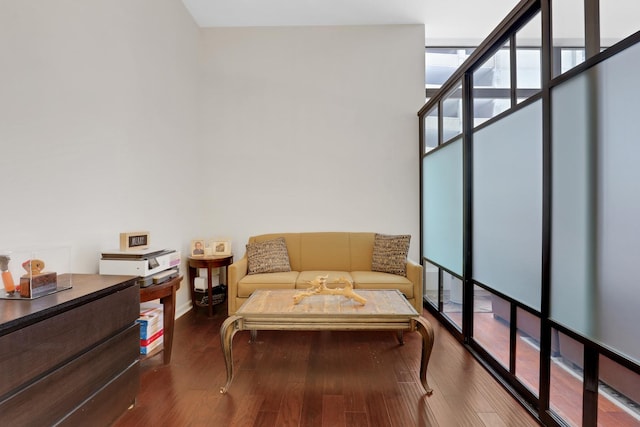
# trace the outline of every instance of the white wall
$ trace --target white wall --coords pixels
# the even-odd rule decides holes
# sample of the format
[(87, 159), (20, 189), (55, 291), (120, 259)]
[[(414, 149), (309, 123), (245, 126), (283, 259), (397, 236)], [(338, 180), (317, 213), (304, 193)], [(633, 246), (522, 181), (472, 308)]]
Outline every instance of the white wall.
[[(8, 0), (0, 3), (0, 176), (3, 214), (0, 218), (0, 249), (69, 245), (72, 251), (71, 269), (78, 273), (97, 273), (100, 251), (116, 248), (120, 231), (150, 230), (153, 246), (176, 248), (186, 253), (193, 238), (230, 237), (237, 257), (242, 256), (248, 235), (273, 231), (356, 230), (413, 234), (412, 257), (417, 260), (418, 210), (417, 111), (423, 103), (423, 26), (336, 27), (200, 30), (179, 0), (95, 0), (87, 3), (68, 0)], [(178, 296), (178, 307), (189, 307), (189, 292), (185, 283)]]
[[(101, 249), (117, 248), (119, 231), (149, 230), (153, 245), (187, 250), (190, 237), (202, 228), (204, 214), (201, 206), (195, 206), (192, 187), (199, 154), (197, 144), (197, 90), (199, 30), (179, 0), (94, 0), (90, 2), (66, 0), (5, 0), (0, 3), (0, 171), (2, 213), (0, 220), (0, 248), (68, 245), (72, 247), (71, 269), (79, 273), (97, 273)], [(188, 286), (183, 286), (178, 298), (178, 306), (187, 302)]]
[(207, 202), (207, 236), (230, 236), (235, 256), (242, 257), (247, 239), (250, 235), (272, 232), (323, 231), (372, 231), (386, 233), (408, 233), (412, 235), (410, 258), (417, 260), (419, 247), (419, 176), (417, 111), (424, 103), (424, 27), (420, 25), (396, 26), (220, 28), (204, 29), (202, 105), (203, 156), (206, 161), (199, 196)]

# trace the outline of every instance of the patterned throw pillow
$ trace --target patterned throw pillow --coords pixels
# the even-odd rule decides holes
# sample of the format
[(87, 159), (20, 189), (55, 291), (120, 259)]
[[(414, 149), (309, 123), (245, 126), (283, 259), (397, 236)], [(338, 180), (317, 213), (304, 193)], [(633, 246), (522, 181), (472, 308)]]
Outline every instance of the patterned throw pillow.
[(389, 273), (406, 276), (406, 264), (411, 235), (390, 235), (376, 234), (374, 241), (372, 261), (372, 271)]
[(280, 272), (287, 272), (291, 271), (290, 263), (284, 236), (276, 239), (260, 242), (251, 243), (246, 245), (247, 256), (248, 260), (248, 274)]

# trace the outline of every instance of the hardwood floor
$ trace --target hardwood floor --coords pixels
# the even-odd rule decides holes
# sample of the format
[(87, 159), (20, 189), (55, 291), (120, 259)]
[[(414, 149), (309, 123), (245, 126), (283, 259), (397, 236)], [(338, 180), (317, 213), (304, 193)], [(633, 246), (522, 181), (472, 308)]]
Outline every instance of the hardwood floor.
[(226, 307), (219, 305), (213, 317), (208, 319), (204, 311), (190, 312), (176, 321), (171, 365), (163, 365), (161, 355), (142, 361), (141, 387), (135, 406), (116, 421), (115, 427), (142, 426), (316, 426), (320, 427), (400, 426), (538, 426), (536, 422), (426, 310), (423, 315), (433, 324), (436, 335), (434, 348), (428, 371), (428, 380), (435, 393), (426, 397), (419, 383), (420, 336), (416, 333), (404, 333), (405, 344), (400, 346), (392, 332), (315, 332), (261, 331), (256, 342), (250, 344), (248, 331), (239, 332), (234, 338), (233, 353), (236, 374), (227, 395), (220, 395), (219, 388), (227, 381), (218, 329), (226, 316)]

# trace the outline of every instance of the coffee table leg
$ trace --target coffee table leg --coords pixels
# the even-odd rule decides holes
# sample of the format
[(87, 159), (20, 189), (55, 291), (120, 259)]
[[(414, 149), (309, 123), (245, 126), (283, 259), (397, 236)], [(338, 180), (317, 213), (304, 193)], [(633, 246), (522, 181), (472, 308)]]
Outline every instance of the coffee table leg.
[(431, 395), (434, 391), (429, 387), (426, 376), (428, 363), (430, 358), (434, 342), (434, 333), (432, 325), (427, 320), (422, 317), (419, 317), (414, 319), (416, 326), (416, 330), (421, 334), (422, 338), (421, 367), (420, 365), (420, 379), (424, 389), (425, 389), (427, 395)]
[(227, 376), (227, 381), (225, 385), (220, 388), (220, 393), (225, 394), (228, 390), (232, 381), (233, 377), (232, 338), (238, 330), (237, 323), (241, 318), (240, 316), (229, 316), (223, 323), (220, 330), (221, 344), (225, 361)]

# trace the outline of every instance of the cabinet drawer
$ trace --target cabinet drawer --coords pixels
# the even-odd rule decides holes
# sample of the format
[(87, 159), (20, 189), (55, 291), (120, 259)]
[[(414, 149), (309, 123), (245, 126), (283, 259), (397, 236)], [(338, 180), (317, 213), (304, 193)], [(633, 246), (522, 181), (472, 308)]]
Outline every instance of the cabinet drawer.
[[(137, 324), (132, 324), (127, 329), (70, 362), (62, 366), (0, 403), (0, 413), (3, 419), (11, 420), (13, 425), (52, 425), (61, 421), (68, 413), (80, 411), (85, 406), (98, 413), (106, 410), (121, 414), (135, 398), (139, 385), (139, 328)], [(112, 384), (121, 384), (120, 377), (125, 381), (117, 389), (129, 390), (128, 395), (118, 397), (125, 400), (124, 406), (117, 408), (104, 408), (109, 403), (103, 392)], [(95, 399), (102, 394), (102, 399)]]
[(0, 337), (0, 401), (5, 399), (16, 392), (21, 385), (30, 383), (71, 359), (78, 356), (132, 324), (139, 317), (139, 290), (137, 286), (132, 286), (104, 297), (74, 308)]

